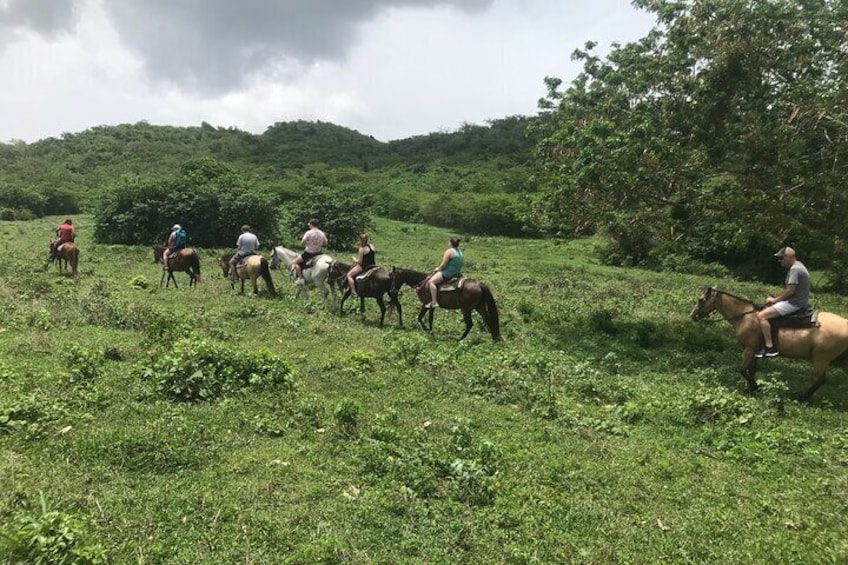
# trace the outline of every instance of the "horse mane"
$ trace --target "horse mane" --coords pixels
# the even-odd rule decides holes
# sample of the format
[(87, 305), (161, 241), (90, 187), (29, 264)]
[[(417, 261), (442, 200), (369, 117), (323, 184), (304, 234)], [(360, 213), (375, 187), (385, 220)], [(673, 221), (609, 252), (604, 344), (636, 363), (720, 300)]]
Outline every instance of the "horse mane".
[(723, 294), (735, 299), (754, 305), (754, 301), (747, 298), (736, 295), (727, 291), (722, 290), (717, 287), (712, 287), (712, 291)]

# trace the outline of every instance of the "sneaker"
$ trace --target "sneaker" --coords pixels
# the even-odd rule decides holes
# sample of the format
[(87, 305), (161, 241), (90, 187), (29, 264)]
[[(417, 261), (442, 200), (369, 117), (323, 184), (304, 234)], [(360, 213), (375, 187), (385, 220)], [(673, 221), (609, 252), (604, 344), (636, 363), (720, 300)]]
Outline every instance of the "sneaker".
[(765, 357), (775, 357), (779, 356), (779, 352), (776, 347), (770, 347), (772, 348), (767, 348), (764, 353)]
[(429, 302), (424, 305), (425, 310), (426, 309), (434, 309), (438, 307), (438, 304), (435, 302)]
[(351, 291), (350, 298), (354, 299), (358, 299), (359, 297), (358, 293), (352, 292)]
[(766, 350), (763, 348), (764, 349), (760, 349), (757, 353), (755, 353), (754, 357), (759, 358), (763, 358), (765, 355)]
[(296, 285), (301, 286), (305, 285), (305, 279), (301, 278), (299, 278), (295, 280), (296, 284)]

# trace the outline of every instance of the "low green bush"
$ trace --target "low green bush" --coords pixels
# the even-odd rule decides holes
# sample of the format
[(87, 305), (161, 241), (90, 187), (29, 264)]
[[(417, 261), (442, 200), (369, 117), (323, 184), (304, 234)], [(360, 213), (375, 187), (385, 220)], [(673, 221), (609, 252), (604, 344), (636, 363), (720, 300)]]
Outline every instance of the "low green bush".
[(183, 339), (176, 342), (171, 350), (161, 355), (155, 362), (141, 370), (142, 379), (153, 383), (158, 394), (173, 400), (192, 403), (213, 400), (245, 388), (279, 387), (288, 391), (295, 389), (291, 366), (288, 362), (270, 354), (250, 354), (201, 339)]

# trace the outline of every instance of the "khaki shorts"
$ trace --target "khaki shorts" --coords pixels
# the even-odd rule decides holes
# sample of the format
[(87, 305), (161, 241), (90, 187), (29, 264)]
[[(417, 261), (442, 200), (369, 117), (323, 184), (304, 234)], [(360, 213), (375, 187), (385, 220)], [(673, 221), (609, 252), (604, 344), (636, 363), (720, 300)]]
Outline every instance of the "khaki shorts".
[(800, 310), (802, 307), (792, 305), (787, 301), (780, 301), (771, 305), (781, 316), (785, 316), (793, 313)]

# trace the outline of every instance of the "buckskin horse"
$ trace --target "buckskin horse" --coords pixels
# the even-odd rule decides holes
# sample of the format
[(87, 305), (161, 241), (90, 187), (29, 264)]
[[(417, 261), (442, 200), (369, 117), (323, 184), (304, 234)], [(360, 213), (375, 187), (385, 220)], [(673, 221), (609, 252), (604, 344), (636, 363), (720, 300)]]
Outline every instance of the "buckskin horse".
[[(360, 314), (364, 316), (365, 308), (365, 298), (374, 298), (379, 306), (381, 314), (379, 324), (382, 328), (387, 309), (383, 297), (388, 293), (389, 297), (389, 309), (397, 309), (400, 329), (404, 327), (402, 317), (402, 308), (396, 292), (392, 292), (392, 284), (390, 272), (381, 267), (375, 267), (357, 275), (354, 281), (360, 301)], [(352, 266), (336, 261), (331, 261), (327, 281), (330, 286), (338, 285), (342, 297), (340, 303), (340, 316), (344, 313), (344, 303), (351, 294), (351, 290), (345, 284), (345, 277)]]
[[(332, 291), (332, 304), (336, 303), (335, 290), (331, 284), (329, 291), (325, 285), (327, 280), (330, 266), (333, 260), (329, 255), (321, 254), (312, 259), (309, 265), (302, 265), (302, 274), (305, 281), (314, 285), (321, 293), (325, 302), (328, 297), (328, 293)], [(291, 273), (291, 262), (300, 254), (282, 246), (277, 246), (272, 250), (270, 268), (277, 269), (282, 261), (286, 267)], [(299, 285), (295, 297), (298, 298), (303, 292), (308, 299), (308, 291), (305, 285)], [(292, 278), (294, 281), (294, 275), (292, 272)]]
[[(483, 282), (468, 278), (462, 278), (459, 284), (453, 285), (449, 280), (447, 285), (440, 285), (437, 296), (439, 307), (450, 310), (461, 309), (465, 326), (465, 330), (459, 340), (463, 340), (469, 333), (473, 325), (471, 315), (473, 309), (481, 315), (484, 325), (491, 335), (494, 341), (503, 341), (500, 333), (498, 308), (490, 289)], [(423, 283), (428, 277), (427, 273), (401, 268), (393, 268), (390, 276), (392, 283), (391, 287), (394, 294), (398, 293), (404, 283), (414, 289), (422, 305), (418, 315), (418, 323), (425, 330), (432, 331), (433, 323), (433, 308), (429, 312), (429, 327), (424, 323), (423, 319), (428, 310), (424, 306), (430, 299), (429, 289)]]
[[(805, 401), (825, 382), (825, 374), (830, 362), (837, 361), (848, 374), (848, 320), (832, 313), (820, 312), (818, 316), (819, 326), (796, 329), (783, 328), (778, 330), (776, 345), (781, 357), (810, 360), (812, 364), (812, 385), (801, 395), (800, 400)], [(757, 365), (756, 352), (763, 347), (764, 341), (756, 314), (758, 310), (752, 301), (712, 287), (705, 289), (689, 316), (694, 322), (717, 312), (733, 326), (737, 339), (744, 348), (739, 370), (747, 382), (749, 392), (755, 392), (758, 387), (755, 377)]]
[[(252, 283), (254, 296), (259, 294), (257, 279), (261, 277), (264, 280), (270, 296), (276, 297), (276, 292), (269, 268), (269, 264), (267, 259), (258, 254), (245, 257), (236, 267), (237, 278), (241, 280), (241, 294), (244, 294), (244, 290), (245, 280), (249, 279)], [(233, 254), (225, 254), (219, 258), (219, 264), (222, 270), (223, 276), (230, 278), (231, 286), (235, 290), (235, 278), (230, 276), (230, 260)]]
[(54, 255), (58, 270), (61, 272), (67, 271), (70, 266), (72, 276), (74, 277), (78, 276), (78, 268), (79, 248), (74, 242), (65, 242), (56, 247)]
[(161, 246), (153, 246), (154, 258), (154, 263), (163, 263), (163, 272), (160, 281), (160, 287), (164, 282), (166, 289), (171, 281), (175, 282), (175, 288), (178, 288), (176, 280), (173, 275), (173, 271), (179, 271), (186, 272), (190, 278), (189, 286), (195, 286), (200, 280), (200, 266), (199, 257), (196, 251), (191, 248), (186, 248), (174, 251), (170, 254), (167, 266), (163, 262), (164, 251), (168, 248)]

